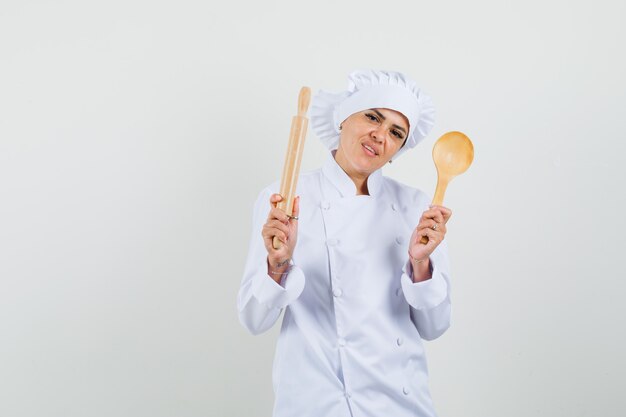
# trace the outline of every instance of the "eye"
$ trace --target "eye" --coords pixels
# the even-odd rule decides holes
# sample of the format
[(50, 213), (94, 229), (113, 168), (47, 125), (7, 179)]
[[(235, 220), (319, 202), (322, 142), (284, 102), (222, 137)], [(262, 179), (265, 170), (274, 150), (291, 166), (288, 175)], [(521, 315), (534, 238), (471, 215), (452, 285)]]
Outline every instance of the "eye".
[(391, 133), (399, 139), (404, 139), (403, 133), (399, 131), (394, 129)]
[(370, 119), (369, 120), (378, 122), (379, 120), (379, 119), (375, 114), (371, 113), (365, 113), (366, 118)]

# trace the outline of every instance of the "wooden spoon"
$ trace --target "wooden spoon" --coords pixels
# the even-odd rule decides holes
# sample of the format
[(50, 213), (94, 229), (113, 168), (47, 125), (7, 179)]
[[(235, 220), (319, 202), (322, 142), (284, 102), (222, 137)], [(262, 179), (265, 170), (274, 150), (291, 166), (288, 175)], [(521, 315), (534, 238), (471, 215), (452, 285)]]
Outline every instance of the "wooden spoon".
[[(460, 132), (456, 131), (452, 131), (441, 136), (434, 145), (432, 155), (437, 170), (438, 178), (435, 194), (432, 203), (434, 205), (442, 205), (446, 189), (449, 183), (454, 177), (463, 173), (469, 168), (473, 160), (474, 154), (473, 144), (467, 136)], [(425, 235), (420, 242), (426, 244), (428, 239)]]

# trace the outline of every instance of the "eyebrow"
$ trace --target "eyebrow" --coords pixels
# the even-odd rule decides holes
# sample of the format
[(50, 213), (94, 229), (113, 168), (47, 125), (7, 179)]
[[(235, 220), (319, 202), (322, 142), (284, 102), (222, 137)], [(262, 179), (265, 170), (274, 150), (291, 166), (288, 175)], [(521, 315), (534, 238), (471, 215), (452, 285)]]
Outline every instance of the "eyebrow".
[[(376, 113), (382, 120), (386, 120), (386, 119), (378, 110), (374, 109), (369, 109), (372, 111)], [(394, 124), (392, 126), (400, 130), (406, 135), (406, 130), (402, 127), (398, 125)]]

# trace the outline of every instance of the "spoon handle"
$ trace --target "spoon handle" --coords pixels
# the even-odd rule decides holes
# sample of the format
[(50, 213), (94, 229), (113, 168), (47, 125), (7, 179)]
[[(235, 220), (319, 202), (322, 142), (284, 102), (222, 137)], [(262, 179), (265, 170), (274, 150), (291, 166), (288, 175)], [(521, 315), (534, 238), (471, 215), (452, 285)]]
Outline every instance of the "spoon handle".
[(447, 177), (438, 176), (437, 184), (434, 197), (433, 196), (432, 205), (443, 205), (444, 195), (451, 178)]
[[(434, 197), (433, 196), (432, 205), (442, 205), (444, 197), (450, 178), (446, 177), (438, 176), (437, 184)], [(427, 244), (429, 240), (427, 236), (423, 236), (419, 242), (423, 244)]]

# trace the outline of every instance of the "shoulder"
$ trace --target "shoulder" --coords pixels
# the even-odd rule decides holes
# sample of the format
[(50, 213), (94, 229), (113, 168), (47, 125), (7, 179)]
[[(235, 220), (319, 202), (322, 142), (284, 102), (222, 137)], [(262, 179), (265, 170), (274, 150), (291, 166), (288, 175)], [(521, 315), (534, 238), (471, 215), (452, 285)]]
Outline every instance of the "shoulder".
[(318, 168), (306, 171), (300, 173), (298, 180), (298, 186), (297, 188), (299, 192), (305, 192), (309, 191), (315, 187), (319, 187), (320, 179), (322, 172), (322, 168)]
[(430, 197), (426, 193), (419, 189), (402, 183), (394, 179), (383, 176), (383, 184), (387, 198), (391, 200), (392, 204), (392, 210), (397, 211), (408, 227), (414, 227), (419, 221), (420, 216), (428, 207), (431, 201)]
[(401, 202), (415, 206), (428, 206), (430, 198), (426, 193), (419, 189), (405, 184), (401, 182), (391, 178), (383, 176), (383, 183), (386, 190), (391, 196)]
[[(297, 190), (297, 195), (308, 194), (320, 187), (319, 186), (320, 177), (322, 173), (321, 168), (317, 168), (309, 171), (301, 172), (298, 177)], [(280, 179), (277, 179), (263, 188), (259, 194), (259, 198), (268, 198), (271, 194), (280, 192)]]

